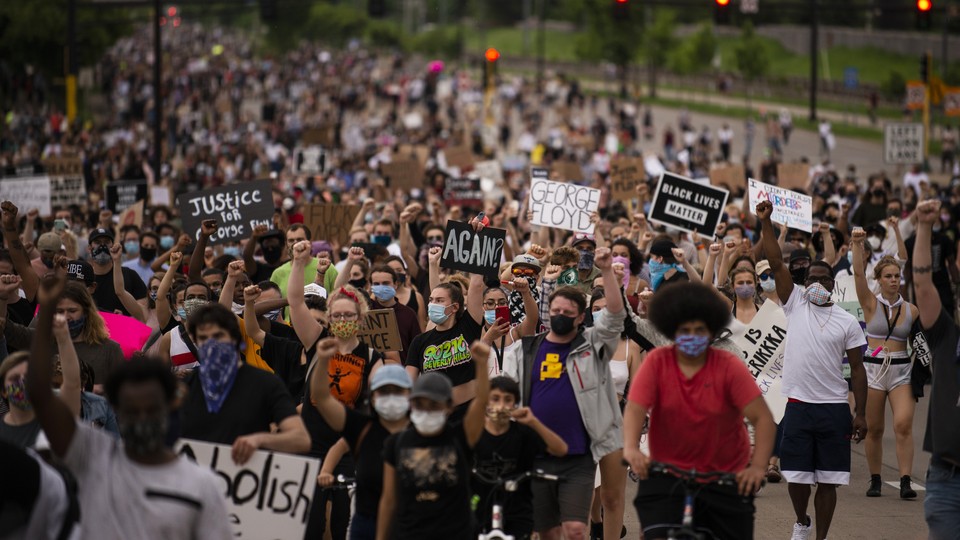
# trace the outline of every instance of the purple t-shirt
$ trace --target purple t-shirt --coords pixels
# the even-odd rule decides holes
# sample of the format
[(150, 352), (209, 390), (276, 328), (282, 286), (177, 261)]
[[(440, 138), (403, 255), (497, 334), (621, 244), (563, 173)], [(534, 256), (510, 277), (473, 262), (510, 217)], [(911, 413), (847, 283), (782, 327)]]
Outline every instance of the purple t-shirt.
[(566, 362), (571, 343), (561, 344), (553, 343), (545, 339), (539, 349), (533, 368), (530, 402), (530, 406), (534, 414), (542, 423), (561, 437), (568, 444), (568, 455), (581, 455), (589, 453), (589, 437), (586, 431), (567, 370)]

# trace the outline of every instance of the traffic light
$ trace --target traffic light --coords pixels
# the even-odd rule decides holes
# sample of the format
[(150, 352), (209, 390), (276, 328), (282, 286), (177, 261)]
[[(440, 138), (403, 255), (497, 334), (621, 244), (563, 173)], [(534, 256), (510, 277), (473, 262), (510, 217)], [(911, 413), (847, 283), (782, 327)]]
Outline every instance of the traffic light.
[(718, 25), (725, 25), (730, 23), (730, 6), (731, 0), (714, 0), (714, 22)]
[(260, 16), (261, 21), (266, 22), (272, 22), (276, 20), (278, 16), (277, 3), (278, 0), (259, 0)]
[(484, 54), (484, 67), (483, 74), (484, 88), (493, 88), (495, 79), (497, 72), (497, 62), (500, 58), (500, 54), (498, 50), (494, 48), (488, 48)]
[(920, 75), (921, 79), (924, 83), (928, 83), (931, 74), (930, 69), (932, 61), (931, 54), (929, 52), (922, 54), (920, 61)]
[(922, 30), (928, 30), (931, 26), (932, 0), (916, 0), (916, 21), (917, 29)]
[(630, 12), (630, 7), (629, 0), (612, 0), (613, 16), (614, 20), (624, 20), (629, 18)]

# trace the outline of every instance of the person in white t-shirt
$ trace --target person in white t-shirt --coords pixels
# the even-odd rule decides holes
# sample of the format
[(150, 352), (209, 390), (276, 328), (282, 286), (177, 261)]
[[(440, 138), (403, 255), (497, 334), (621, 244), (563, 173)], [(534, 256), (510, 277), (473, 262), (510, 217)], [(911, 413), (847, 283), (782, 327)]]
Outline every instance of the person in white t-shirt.
[(67, 405), (51, 391), (51, 328), (54, 311), (65, 281), (61, 278), (43, 281), (38, 292), (40, 303), (37, 332), (32, 344), (27, 391), (53, 453), (60, 458), (77, 480), (83, 538), (97, 539), (105, 538), (229, 539), (233, 536), (226, 511), (225, 500), (212, 471), (175, 454), (165, 443), (168, 419), (176, 393), (176, 379), (160, 360), (139, 359), (121, 364), (110, 376), (105, 388), (108, 399), (116, 411), (123, 442), (107, 434), (77, 421)]
[[(762, 225), (762, 246), (775, 279), (777, 294), (782, 302), (787, 321), (782, 391), (789, 401), (782, 421), (784, 428), (780, 451), (781, 471), (788, 484), (788, 489), (797, 518), (791, 540), (807, 540), (812, 529), (812, 521), (807, 512), (812, 485), (818, 485), (814, 503), (816, 515), (816, 538), (824, 539), (827, 535), (836, 505), (836, 487), (849, 483), (851, 438), (859, 443), (867, 434), (865, 415), (867, 381), (862, 352), (866, 339), (857, 319), (829, 300), (835, 283), (830, 265), (822, 261), (811, 262), (804, 281), (806, 289), (795, 286), (785, 265), (771, 219), (772, 203), (765, 201), (757, 204), (756, 213)], [(843, 375), (842, 361), (845, 354), (849, 360), (857, 415), (852, 419), (847, 399), (849, 387)]]
[(923, 170), (921, 164), (916, 164), (911, 167), (911, 170), (904, 174), (903, 181), (904, 188), (905, 187), (913, 190), (918, 200), (923, 198), (924, 192), (930, 184), (929, 176)]

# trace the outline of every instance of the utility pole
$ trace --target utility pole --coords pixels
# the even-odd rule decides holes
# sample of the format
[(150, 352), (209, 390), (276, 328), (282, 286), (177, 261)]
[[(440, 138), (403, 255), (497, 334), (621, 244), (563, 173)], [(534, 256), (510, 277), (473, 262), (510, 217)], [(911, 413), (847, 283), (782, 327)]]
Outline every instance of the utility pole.
[(162, 17), (162, 7), (161, 0), (154, 0), (154, 59), (153, 74), (154, 96), (154, 153), (152, 166), (154, 174), (154, 182), (161, 182), (161, 166), (163, 142), (162, 137), (163, 108), (162, 85), (162, 54), (160, 21)]
[(810, 0), (811, 27), (810, 40), (810, 56), (811, 68), (810, 77), (811, 83), (809, 101), (809, 119), (813, 122), (817, 122), (817, 98), (818, 76), (818, 26), (819, 22), (818, 7), (818, 0)]
[(66, 80), (66, 115), (69, 123), (72, 127), (77, 115), (77, 86), (78, 64), (76, 22), (76, 4), (77, 0), (68, 0), (67, 23)]
[(545, 5), (547, 0), (539, 0), (537, 47), (537, 84), (539, 92), (543, 92), (545, 55)]

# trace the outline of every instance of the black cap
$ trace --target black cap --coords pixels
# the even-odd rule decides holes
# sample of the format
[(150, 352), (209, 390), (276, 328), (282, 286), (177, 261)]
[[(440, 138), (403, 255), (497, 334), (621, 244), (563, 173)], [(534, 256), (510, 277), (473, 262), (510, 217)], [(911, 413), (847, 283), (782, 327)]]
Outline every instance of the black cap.
[(791, 252), (789, 260), (791, 263), (797, 260), (802, 259), (812, 259), (812, 258), (808, 250), (803, 248), (799, 248), (794, 250)]
[(67, 275), (69, 279), (81, 281), (89, 285), (95, 282), (95, 277), (93, 267), (87, 262), (80, 259), (68, 261), (67, 268)]
[(97, 239), (102, 237), (106, 237), (113, 241), (114, 241), (114, 234), (111, 230), (102, 228), (92, 229), (89, 234), (88, 239), (88, 243), (91, 244)]
[(653, 243), (650, 249), (650, 254), (659, 256), (669, 260), (675, 260), (672, 250), (678, 247), (674, 242), (667, 240), (661, 240)]

